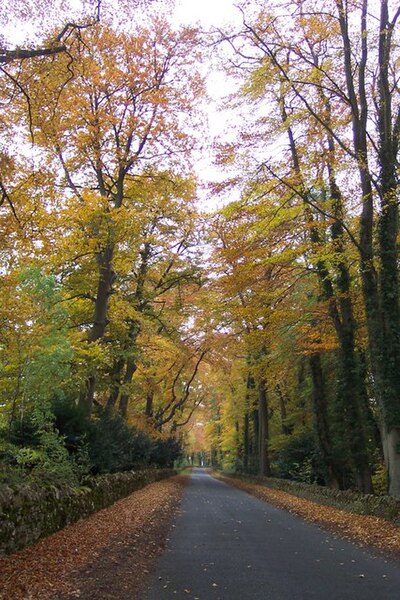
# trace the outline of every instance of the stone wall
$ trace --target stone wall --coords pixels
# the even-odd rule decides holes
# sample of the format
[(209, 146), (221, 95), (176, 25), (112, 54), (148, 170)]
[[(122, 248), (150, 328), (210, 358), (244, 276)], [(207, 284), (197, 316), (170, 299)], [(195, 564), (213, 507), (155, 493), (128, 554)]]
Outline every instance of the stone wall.
[(139, 472), (128, 472), (104, 475), (88, 479), (80, 488), (50, 486), (42, 487), (30, 485), (6, 486), (0, 485), (0, 554), (10, 553), (33, 543), (42, 537), (51, 534), (76, 521), (112, 504), (122, 498), (152, 482), (171, 476), (175, 472), (169, 469), (158, 470), (154, 469), (150, 469)]
[(359, 514), (369, 515), (384, 518), (400, 526), (400, 500), (389, 496), (379, 496), (367, 494), (363, 494), (348, 490), (337, 490), (314, 484), (308, 484), (282, 479), (241, 475), (233, 475), (233, 477), (256, 483), (267, 487), (284, 491), (290, 494), (323, 504)]

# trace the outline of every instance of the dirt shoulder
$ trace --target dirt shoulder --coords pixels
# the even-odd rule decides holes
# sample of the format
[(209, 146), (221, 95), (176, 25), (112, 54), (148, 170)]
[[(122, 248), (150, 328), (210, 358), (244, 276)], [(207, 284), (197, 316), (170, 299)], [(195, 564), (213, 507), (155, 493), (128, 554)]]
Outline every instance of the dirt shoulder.
[(234, 486), (278, 507), (286, 510), (308, 521), (318, 524), (341, 537), (353, 542), (362, 547), (370, 547), (400, 559), (400, 528), (393, 524), (381, 518), (356, 514), (324, 505), (292, 495), (286, 492), (247, 482), (231, 477), (216, 475), (221, 479)]
[(61, 600), (80, 597), (89, 600), (137, 598), (143, 582), (157, 557), (163, 550), (172, 520), (179, 507), (187, 477), (177, 476), (147, 486), (84, 520), (78, 522), (8, 557), (0, 558), (0, 600)]

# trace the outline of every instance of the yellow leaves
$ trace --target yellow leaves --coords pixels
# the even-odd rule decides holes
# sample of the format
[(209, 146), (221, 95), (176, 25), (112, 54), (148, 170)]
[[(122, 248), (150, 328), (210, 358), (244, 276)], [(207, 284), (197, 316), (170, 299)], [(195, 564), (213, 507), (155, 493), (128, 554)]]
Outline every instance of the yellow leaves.
[[(138, 26), (130, 34), (116, 30), (102, 22), (81, 32), (83, 44), (78, 48), (73, 47), (69, 56), (61, 55), (56, 57), (51, 69), (48, 73), (37, 72), (38, 65), (34, 63), (24, 65), (23, 79), (30, 98), (30, 118), (33, 123), (36, 140), (53, 158), (61, 151), (70, 182), (78, 178), (80, 187), (83, 175), (88, 186), (101, 176), (104, 183), (112, 187), (121, 169), (137, 169), (137, 163), (142, 160), (187, 149), (188, 137), (182, 126), (185, 110), (195, 116), (194, 108), (201, 85), (198, 72), (189, 57), (193, 49), (193, 32), (174, 33), (165, 23), (154, 22), (154, 29)], [(73, 70), (69, 64), (73, 60)]]
[(296, 342), (299, 352), (306, 354), (330, 352), (338, 348), (338, 340), (333, 325), (330, 314), (330, 301), (316, 300), (307, 307), (304, 306), (302, 318), (296, 325)]
[(216, 149), (215, 159), (217, 164), (221, 166), (226, 165), (232, 164), (236, 157), (236, 146), (232, 143), (225, 143), (223, 144), (219, 144)]
[(116, 293), (111, 297), (109, 305), (110, 332), (118, 339), (124, 339), (125, 335), (129, 329), (129, 323), (133, 322), (137, 322), (141, 327), (145, 326), (146, 321), (144, 316), (140, 313), (132, 302), (121, 294)]
[(86, 369), (89, 364), (89, 371), (102, 367), (110, 362), (110, 358), (109, 349), (97, 342), (89, 343), (80, 341), (78, 345), (75, 348), (75, 361), (77, 366)]
[(1, 180), (3, 184), (11, 179), (15, 171), (16, 166), (16, 162), (14, 157), (4, 151), (0, 151), (0, 166)]
[(263, 56), (259, 62), (260, 64), (250, 72), (248, 79), (241, 89), (242, 94), (253, 99), (263, 98), (266, 89), (272, 82), (276, 82), (280, 74), (278, 66), (267, 56)]
[(332, 331), (326, 331), (309, 324), (299, 328), (299, 346), (305, 354), (320, 353), (328, 352), (334, 350), (338, 347), (338, 342), (335, 335)]

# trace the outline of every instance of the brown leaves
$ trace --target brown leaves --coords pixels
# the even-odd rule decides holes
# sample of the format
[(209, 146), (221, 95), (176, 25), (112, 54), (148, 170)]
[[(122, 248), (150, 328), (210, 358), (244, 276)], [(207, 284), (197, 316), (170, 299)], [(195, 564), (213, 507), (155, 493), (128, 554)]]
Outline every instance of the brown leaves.
[[(129, 597), (136, 597), (135, 592), (152, 561), (158, 554), (162, 548), (169, 523), (183, 492), (183, 478), (177, 477), (150, 485), (117, 502), (113, 505), (40, 541), (36, 544), (12, 555), (0, 559), (0, 600), (45, 600), (65, 594), (69, 597), (83, 596), (88, 599), (107, 572), (107, 577), (114, 576), (113, 585), (129, 585)], [(130, 557), (127, 566), (130, 572), (120, 577), (120, 569), (124, 567), (127, 553)], [(85, 585), (89, 585), (91, 591), (82, 592)]]
[(385, 552), (400, 554), (400, 528), (381, 518), (350, 513), (333, 507), (318, 504), (308, 500), (291, 495), (285, 492), (229, 478), (225, 478), (230, 484), (244, 490), (261, 499), (301, 517), (311, 522), (319, 524), (344, 538), (357, 543), (362, 546), (370, 546), (375, 547)]

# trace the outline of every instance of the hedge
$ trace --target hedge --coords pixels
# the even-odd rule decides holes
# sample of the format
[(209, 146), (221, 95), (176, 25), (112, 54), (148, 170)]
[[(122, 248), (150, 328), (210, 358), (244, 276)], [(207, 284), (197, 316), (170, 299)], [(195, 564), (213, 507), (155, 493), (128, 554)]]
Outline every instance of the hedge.
[(282, 479), (254, 476), (239, 474), (232, 475), (226, 473), (226, 476), (240, 479), (256, 483), (263, 486), (284, 491), (290, 494), (323, 504), (358, 514), (380, 517), (390, 521), (397, 525), (400, 525), (400, 499), (389, 496), (378, 496), (370, 494), (364, 494), (349, 490), (338, 490), (314, 484), (309, 484)]
[(29, 485), (8, 486), (0, 485), (0, 554), (5, 554), (13, 552), (35, 542), (40, 538), (55, 532), (72, 523), (112, 504), (116, 501), (143, 487), (148, 484), (173, 475), (174, 471), (170, 469), (150, 469), (146, 470), (103, 475), (87, 479), (80, 488), (48, 486), (44, 487)]

